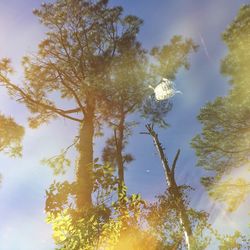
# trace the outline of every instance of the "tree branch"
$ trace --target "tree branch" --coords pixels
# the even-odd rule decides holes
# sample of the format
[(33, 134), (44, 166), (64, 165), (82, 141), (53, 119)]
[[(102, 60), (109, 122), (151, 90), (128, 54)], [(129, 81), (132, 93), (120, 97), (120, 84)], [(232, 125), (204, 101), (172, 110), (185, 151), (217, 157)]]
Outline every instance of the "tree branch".
[(58, 68), (57, 68), (55, 64), (52, 64), (55, 69), (57, 72), (61, 81), (61, 82), (63, 85), (64, 86), (71, 92), (75, 99), (80, 109), (83, 113), (84, 114), (85, 114), (85, 110), (78, 96), (72, 87), (71, 87), (67, 84), (65, 82), (62, 76), (62, 74)]
[(16, 85), (10, 82), (9, 79), (0, 74), (0, 77), (2, 81), (10, 90), (14, 90), (16, 92), (20, 94), (21, 98), (22, 99), (26, 101), (28, 102), (26, 103), (34, 104), (38, 105), (46, 110), (52, 111), (53, 112), (61, 116), (77, 122), (82, 122), (82, 119), (79, 119), (68, 115), (68, 114), (77, 112), (78, 110), (77, 108), (75, 109), (66, 110), (60, 109), (54, 106), (49, 105), (45, 103), (35, 100), (22, 89)]
[(180, 149), (178, 149), (176, 154), (172, 165), (171, 172), (172, 178), (176, 177), (175, 176), (175, 172), (176, 164), (178, 160), (180, 153)]

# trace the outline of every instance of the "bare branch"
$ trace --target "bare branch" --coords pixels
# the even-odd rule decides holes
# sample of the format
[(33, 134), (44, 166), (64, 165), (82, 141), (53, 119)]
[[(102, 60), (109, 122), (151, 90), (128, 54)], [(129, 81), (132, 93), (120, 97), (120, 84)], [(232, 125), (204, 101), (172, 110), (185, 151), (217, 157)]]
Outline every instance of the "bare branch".
[(176, 162), (177, 163), (180, 153), (180, 149), (178, 149), (173, 162), (171, 170), (172, 176), (173, 179), (175, 175)]

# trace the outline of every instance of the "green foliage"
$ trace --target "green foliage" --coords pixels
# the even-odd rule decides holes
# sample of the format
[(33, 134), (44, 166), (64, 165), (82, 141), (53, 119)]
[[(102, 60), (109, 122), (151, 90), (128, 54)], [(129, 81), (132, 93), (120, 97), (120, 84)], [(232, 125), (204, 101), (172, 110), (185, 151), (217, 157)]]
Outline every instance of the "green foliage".
[[(40, 9), (33, 11), (47, 30), (45, 38), (38, 46), (38, 52), (24, 57), (22, 62), (24, 70), (24, 84), (20, 85), (11, 81), (12, 70), (9, 59), (3, 59), (0, 65), (0, 82), (5, 86), (12, 96), (25, 105), (30, 110), (29, 125), (34, 128), (55, 118), (62, 117), (79, 123), (81, 130), (81, 141), (79, 148), (79, 158), (76, 177), (78, 182), (79, 190), (78, 206), (82, 206), (84, 200), (91, 204), (91, 192), (93, 191), (92, 178), (93, 144), (94, 135), (100, 134), (104, 121), (119, 120), (120, 127), (125, 126), (125, 120), (127, 115), (132, 113), (140, 107), (147, 92), (144, 87), (148, 85), (148, 78), (158, 78), (162, 76), (162, 71), (172, 63), (174, 65), (171, 70), (174, 76), (182, 65), (187, 68), (188, 64), (187, 58), (190, 52), (196, 50), (191, 40), (183, 41), (182, 37), (174, 37), (170, 45), (157, 50), (153, 54), (157, 62), (155, 69), (150, 71), (150, 67), (148, 63), (147, 53), (136, 38), (143, 20), (133, 15), (124, 16), (122, 7), (113, 7), (108, 5), (108, 1), (92, 1), (58, 0), (51, 3), (43, 3)], [(56, 175), (64, 172), (64, 167), (70, 163), (61, 153), (58, 157), (43, 161), (54, 169)], [(121, 160), (132, 161), (131, 155), (124, 155)], [(120, 136), (121, 144), (123, 144), (123, 136)], [(164, 62), (164, 66), (160, 66)]]
[(110, 196), (112, 196), (114, 191), (117, 191), (118, 179), (114, 174), (114, 168), (112, 165), (108, 164), (103, 165), (97, 163), (98, 159), (96, 157), (95, 162), (93, 169), (93, 179), (94, 183), (93, 190), (96, 194), (96, 204), (98, 205), (104, 203), (110, 199)]
[(10, 66), (11, 62), (9, 58), (2, 58), (2, 59), (0, 63), (0, 68), (1, 72), (2, 72), (11, 73), (9, 74), (13, 73), (13, 71), (11, 67)]
[[(167, 191), (162, 195), (158, 196), (156, 202), (150, 205), (148, 211), (147, 218), (150, 228), (152, 234), (156, 237), (160, 239), (161, 245), (159, 249), (184, 249), (186, 246), (183, 230), (182, 226), (179, 220), (179, 215), (180, 211), (176, 207), (176, 202), (167, 189)], [(192, 226), (193, 236), (193, 246), (195, 246), (195, 249), (204, 249), (208, 246), (211, 241), (211, 235), (209, 235), (209, 231), (208, 214), (203, 211), (198, 211), (190, 208), (188, 200), (188, 192), (191, 187), (181, 186), (180, 189), (186, 207), (186, 211)]]
[[(124, 98), (126, 100), (126, 89), (128, 100), (138, 99), (138, 88), (143, 80), (145, 53), (136, 38), (142, 21), (134, 16), (123, 16), (123, 9), (119, 7), (108, 7), (108, 1), (73, 1), (59, 0), (55, 2), (43, 4), (39, 10), (33, 12), (47, 29), (46, 37), (39, 45), (37, 54), (24, 57), (22, 63), (24, 68), (25, 78), (25, 86), (19, 86), (11, 82), (9, 75), (12, 71), (9, 59), (3, 59), (0, 65), (0, 80), (7, 88), (12, 96), (19, 96), (18, 101), (26, 105), (32, 114), (29, 119), (31, 127), (35, 128), (49, 120), (60, 116), (78, 122), (83, 122), (86, 115), (86, 110), (90, 102), (94, 102), (94, 112), (100, 116), (96, 120), (96, 128), (100, 125), (107, 99), (111, 96), (120, 96), (119, 91), (114, 91), (114, 84), (121, 84)], [(63, 104), (60, 108), (56, 104), (59, 96), (63, 100)], [(134, 72), (128, 75), (124, 77), (125, 72)], [(69, 105), (73, 105), (73, 109), (68, 109)], [(126, 86), (129, 81), (130, 85)]]
[(71, 161), (67, 158), (66, 157), (64, 152), (62, 150), (61, 154), (55, 156), (48, 159), (43, 159), (41, 163), (48, 166), (52, 169), (55, 176), (61, 174), (65, 174), (66, 170), (66, 169), (70, 167)]
[(60, 175), (62, 175), (66, 173), (67, 169), (71, 166), (71, 162), (69, 158), (67, 158), (67, 154), (70, 149), (78, 143), (79, 139), (79, 137), (76, 137), (73, 143), (73, 144), (62, 150), (61, 150), (60, 154), (54, 156), (50, 158), (45, 158), (40, 162), (44, 165), (45, 165), (49, 166), (52, 169), (55, 176), (62, 174)]
[[(154, 249), (154, 244), (151, 237), (146, 231), (141, 229), (130, 223), (124, 227), (124, 222), (127, 218), (131, 223), (131, 217), (127, 216), (128, 213), (134, 213), (133, 209), (125, 212), (123, 216), (116, 216), (114, 215), (103, 220), (100, 215), (102, 211), (94, 208), (82, 214), (80, 219), (73, 216), (71, 211), (69, 210), (64, 211), (57, 215), (49, 214), (48, 213), (47, 222), (53, 225), (53, 237), (56, 243), (57, 247), (56, 249), (85, 249), (93, 250), (96, 249), (115, 249), (119, 250), (126, 249)], [(128, 206), (135, 207), (138, 201), (135, 200)]]
[[(22, 153), (22, 144), (21, 144), (24, 134), (24, 128), (16, 123), (13, 118), (4, 116), (0, 112), (0, 152), (2, 152), (6, 154), (11, 157), (21, 157)], [(6, 80), (6, 75), (8, 74), (12, 74), (13, 72), (12, 68), (10, 66), (10, 60), (7, 58), (3, 58), (0, 62), (0, 83), (2, 80)], [(0, 174), (0, 186), (2, 182), (2, 177)], [(1, 75), (3, 71), (4, 73), (5, 74)]]
[(155, 124), (162, 128), (167, 128), (169, 125), (166, 121), (165, 119), (167, 114), (171, 111), (172, 107), (172, 103), (168, 100), (166, 100), (158, 102), (155, 98), (154, 96), (150, 96), (150, 97), (146, 99), (143, 106), (141, 110), (141, 113), (142, 117), (150, 121), (150, 123)]
[(75, 208), (77, 187), (76, 182), (70, 183), (66, 182), (60, 183), (54, 182), (46, 193), (47, 198), (46, 200), (47, 222), (53, 225), (53, 237), (58, 248), (56, 249), (90, 249), (88, 250), (96, 249), (102, 242), (106, 241), (107, 235), (110, 232), (115, 232), (115, 228), (119, 227), (119, 222), (111, 221), (110, 214), (111, 213), (110, 208), (106, 205), (109, 201), (108, 199), (113, 190), (113, 186), (117, 183), (115, 178), (112, 179), (113, 169), (108, 166), (103, 166), (97, 163), (98, 159), (95, 160), (94, 175), (95, 182), (94, 185), (94, 190), (96, 193), (96, 204), (92, 208), (79, 210)]
[[(53, 225), (53, 237), (58, 248), (56, 249), (76, 249), (74, 250), (83, 249), (89, 249), (87, 250), (97, 249), (102, 245), (109, 241), (116, 241), (115, 236), (113, 239), (112, 235), (119, 231), (119, 222), (111, 221), (107, 220), (103, 222), (98, 215), (98, 211), (96, 209), (91, 211), (85, 212), (83, 218), (74, 218), (71, 213), (71, 212), (67, 210), (62, 212), (58, 215), (54, 216), (55, 215), (48, 214), (47, 222)], [(112, 232), (111, 235), (108, 233)], [(110, 240), (108, 238), (111, 236)]]
[(69, 198), (70, 194), (73, 198), (76, 193), (75, 183), (70, 183), (66, 181), (62, 182), (63, 183), (54, 181), (50, 186), (48, 190), (46, 190), (46, 204), (45, 208), (46, 212), (47, 212), (54, 215), (61, 212), (65, 209), (74, 206), (74, 203), (69, 200)]
[(113, 202), (112, 205), (113, 209), (115, 210), (115, 214), (119, 216), (123, 223), (123, 225), (122, 225), (125, 229), (129, 227), (135, 227), (139, 226), (140, 221), (139, 219), (142, 211), (145, 207), (146, 205), (145, 201), (141, 198), (140, 194), (132, 194), (131, 196), (127, 195), (127, 188), (124, 184), (120, 193), (119, 193), (117, 202)]
[(228, 179), (217, 182), (215, 186), (211, 188), (210, 189), (209, 193), (215, 200), (226, 202), (229, 211), (234, 211), (238, 208), (241, 203), (245, 201), (247, 197), (250, 192), (250, 183), (244, 179), (240, 178), (236, 179), (228, 178)]
[[(249, 46), (249, 42), (250, 22), (249, 24), (250, 16), (250, 5), (246, 4), (241, 7), (236, 18), (233, 21), (224, 33), (222, 37), (228, 48), (228, 53), (222, 61), (221, 67), (221, 71), (224, 75), (229, 77), (232, 85), (237, 89), (241, 86), (246, 88), (249, 84), (249, 78), (250, 74), (248, 68), (250, 63), (249, 50), (250, 44)], [(247, 97), (247, 93), (240, 93), (242, 94)], [(240, 98), (240, 96), (237, 97)], [(246, 99), (249, 100), (249, 98)]]
[[(137, 231), (137, 235), (139, 235), (138, 223), (142, 207), (146, 205), (139, 195), (126, 196), (126, 187), (123, 188), (124, 194), (119, 197), (118, 201), (112, 203), (110, 199), (117, 188), (117, 184), (116, 177), (113, 176), (113, 169), (108, 166), (104, 166), (95, 163), (95, 184), (94, 189), (97, 196), (97, 202), (92, 208), (80, 211), (74, 208), (73, 203), (69, 204), (69, 194), (74, 195), (74, 183), (70, 184), (66, 182), (62, 183), (53, 183), (47, 193), (46, 212), (47, 210), (47, 222), (53, 225), (53, 237), (58, 248), (56, 249), (87, 249), (91, 250), (98, 249), (122, 249), (117, 247), (125, 244), (126, 240), (132, 229)], [(125, 235), (126, 230), (126, 237), (120, 235)], [(138, 240), (134, 237), (134, 241)]]
[(212, 103), (208, 103), (205, 107), (201, 109), (201, 112), (198, 117), (199, 121), (203, 124), (203, 128), (202, 133), (193, 138), (192, 145), (196, 150), (196, 153), (198, 157), (198, 165), (202, 166), (206, 169), (216, 171), (219, 176), (229, 172), (233, 168), (242, 166), (248, 162), (248, 155), (247, 153), (250, 147), (249, 132), (248, 128), (250, 124), (250, 120), (248, 119), (249, 107), (239, 103), (232, 102), (229, 95), (229, 97), (219, 97)]
[(244, 250), (244, 249), (246, 250), (250, 248), (250, 238), (243, 235), (238, 231), (237, 231), (232, 235), (221, 235), (217, 234), (217, 240), (219, 240), (219, 250)]
[(204, 184), (209, 188), (211, 195), (216, 199), (222, 200), (227, 202), (230, 210), (236, 209), (240, 202), (244, 201), (249, 193), (249, 180), (240, 179), (235, 182), (232, 178), (219, 182), (224, 175), (228, 176), (233, 168), (249, 168), (250, 132), (250, 100), (249, 96), (250, 78), (249, 68), (250, 62), (250, 24), (249, 19), (250, 9), (250, 5), (245, 5), (240, 8), (238, 15), (235, 19), (223, 34), (223, 40), (228, 48), (228, 53), (221, 63), (221, 73), (230, 78), (231, 88), (228, 95), (224, 97), (219, 97), (213, 102), (208, 104), (202, 109), (198, 118), (203, 126), (202, 133), (198, 134), (192, 141), (192, 145), (195, 149), (198, 157), (198, 164), (208, 170), (215, 172), (215, 176), (202, 179)]
[[(89, 157), (88, 165), (79, 164), (78, 169), (86, 170), (76, 182), (53, 182), (46, 192), (46, 202), (47, 222), (52, 225), (54, 239), (58, 249), (73, 250), (115, 249), (119, 250), (136, 249), (147, 250), (180, 249), (184, 248), (184, 230), (178, 216), (180, 210), (176, 205), (176, 200), (167, 192), (158, 198), (157, 202), (148, 206), (139, 194), (128, 195), (124, 182), (117, 198), (117, 191), (119, 183), (114, 166), (118, 161), (116, 157), (119, 150), (122, 163), (128, 163), (134, 159), (130, 154), (122, 154), (132, 128), (126, 122), (127, 116), (140, 109), (142, 115), (153, 123), (165, 127), (169, 126), (164, 119), (172, 106), (171, 101), (157, 102), (152, 96), (143, 102), (149, 93), (148, 84), (155, 85), (160, 78), (164, 77), (173, 80), (180, 68), (189, 69), (188, 55), (198, 49), (191, 39), (185, 40), (180, 36), (173, 37), (169, 44), (151, 50), (152, 64), (146, 52), (136, 38), (143, 20), (133, 16), (124, 16), (121, 7), (109, 7), (107, 0), (94, 1), (58, 0), (51, 3), (46, 3), (33, 12), (47, 28), (46, 37), (39, 45), (37, 54), (22, 58), (25, 75), (25, 84), (19, 86), (11, 82), (9, 75), (13, 72), (9, 59), (3, 59), (0, 63), (0, 82), (6, 86), (11, 96), (18, 97), (18, 101), (25, 104), (30, 111), (29, 124), (33, 129), (55, 117), (63, 117), (79, 123), (82, 129), (86, 125), (95, 130), (95, 135), (100, 134), (104, 121), (109, 123), (116, 133), (107, 143), (103, 156), (105, 164), (98, 164), (98, 159), (93, 160), (93, 137), (82, 136), (82, 142), (76, 145), (82, 159)], [(247, 81), (248, 72), (245, 67), (243, 74), (232, 77), (234, 87), (228, 98), (218, 98), (216, 102), (208, 105), (199, 118), (204, 125), (204, 133), (194, 139), (193, 145), (196, 149), (202, 165), (217, 172), (219, 177), (237, 163), (242, 166), (246, 161), (245, 153), (248, 149), (248, 130), (249, 102), (238, 98)], [(248, 37), (239, 39), (239, 33), (231, 40), (231, 35), (236, 30), (249, 25), (248, 19), (249, 7), (243, 7), (238, 18), (248, 20), (231, 27), (230, 34), (225, 34), (224, 38), (233, 53), (223, 61), (222, 72), (227, 75), (231, 66), (238, 66), (236, 58), (238, 51), (242, 61), (238, 68), (243, 68), (247, 62)], [(185, 187), (178, 187), (181, 193), (187, 214), (192, 226), (195, 249), (205, 249), (211, 241), (210, 235), (211, 227), (207, 221), (208, 214), (192, 209), (189, 205), (188, 196), (185, 192)], [(11, 120), (0, 116), (0, 134), (4, 135), (0, 140), (0, 150), (9, 149), (10, 155), (20, 155), (20, 141), (23, 135), (23, 129)], [(69, 147), (58, 155), (42, 161), (53, 169), (55, 175), (63, 174), (71, 164), (66, 155)], [(89, 182), (92, 186), (87, 186), (95, 201), (88, 207), (76, 207), (77, 195), (82, 194), (82, 186), (80, 182)], [(233, 236), (216, 236), (221, 242), (221, 249), (230, 249), (244, 246), (237, 240), (245, 238), (236, 232)], [(227, 196), (219, 196), (225, 185), (211, 191), (212, 195), (227, 200)], [(224, 142), (219, 145), (215, 144), (220, 133)], [(245, 193), (238, 193), (239, 200), (243, 199)], [(205, 180), (211, 184), (215, 179), (211, 178)], [(239, 131), (245, 135), (238, 139)], [(62, 106), (57, 106), (59, 96)], [(240, 179), (240, 185), (246, 185), (244, 181)], [(92, 129), (82, 131), (83, 135)], [(87, 148), (89, 152), (83, 152), (83, 148)], [(244, 46), (238, 45), (243, 40)], [(230, 199), (230, 207), (234, 205)], [(230, 126), (224, 125), (231, 121)], [(214, 148), (220, 153), (215, 153)], [(69, 105), (74, 108), (68, 109)]]
[[(137, 194), (127, 195), (127, 188), (124, 184), (117, 198), (116, 192), (118, 185), (118, 181), (115, 175), (114, 168), (110, 165), (106, 165), (98, 164), (98, 159), (95, 159), (94, 172), (93, 177), (95, 181), (94, 186), (96, 201), (92, 208), (80, 210), (75, 208), (75, 195), (77, 187), (74, 183), (65, 182), (61, 183), (54, 182), (46, 193), (47, 197), (46, 204), (47, 218), (47, 222), (52, 224), (53, 232), (53, 237), (58, 249), (87, 249), (91, 250), (98, 249), (124, 250), (129, 249), (134, 250), (138, 249), (143, 250), (161, 250), (184, 249), (185, 245), (183, 229), (178, 216), (179, 211), (174, 197), (169, 194), (169, 191), (162, 195), (157, 197), (157, 201), (151, 205), (147, 205), (145, 201)], [(189, 204), (189, 195), (188, 191), (193, 188), (185, 186), (180, 186), (179, 190), (184, 201), (185, 208), (192, 225), (193, 237), (193, 246), (198, 250), (203, 250), (209, 247), (210, 243), (215, 241), (220, 245), (221, 249), (233, 249), (237, 246), (242, 247), (237, 249), (247, 249), (247, 238), (242, 235), (238, 235), (237, 232), (233, 236), (221, 235), (215, 230), (211, 226), (208, 222), (208, 214), (203, 211), (197, 211), (191, 208)]]
[(168, 45), (165, 45), (160, 48), (156, 47), (151, 50), (151, 54), (156, 61), (156, 64), (152, 65), (152, 69), (153, 73), (162, 77), (166, 78), (170, 80), (174, 80), (178, 71), (181, 67), (184, 67), (185, 69), (189, 69), (190, 65), (188, 59), (188, 55), (192, 52), (196, 52), (198, 48), (197, 44), (196, 46), (192, 40), (193, 39), (188, 39), (184, 40), (181, 36), (174, 36)]
[[(117, 166), (117, 148), (118, 140), (121, 139), (116, 137), (118, 137), (117, 133), (117, 129), (114, 125), (113, 130), (114, 128), (114, 135), (106, 140), (106, 143), (102, 153), (102, 158), (103, 162), (109, 163), (113, 165), (113, 166)], [(121, 150), (123, 154), (122, 155), (122, 161), (124, 165), (124, 169), (125, 167), (125, 163), (128, 164), (134, 160), (134, 159), (133, 155), (128, 153), (124, 153), (125, 148), (128, 143), (128, 139), (131, 134), (132, 129), (135, 125), (135, 123), (124, 122), (122, 130), (123, 135), (122, 137)]]
[(22, 148), (21, 142), (24, 135), (24, 128), (21, 126), (15, 123), (15, 122), (12, 118), (8, 118), (0, 114), (0, 151), (2, 151), (12, 157), (21, 156)]
[[(156, 47), (151, 50), (151, 55), (153, 59), (154, 63), (151, 63), (150, 68), (150, 72), (148, 76), (148, 83), (155, 87), (161, 78), (166, 78), (170, 80), (174, 80), (179, 70), (183, 67), (188, 70), (190, 66), (189, 61), (189, 57), (190, 53), (197, 51), (198, 47), (191, 39), (184, 40), (182, 36), (174, 36), (171, 40), (169, 44), (164, 45), (161, 47)], [(158, 102), (155, 98), (152, 92), (150, 97), (145, 99), (142, 107), (141, 108), (141, 114), (143, 118), (147, 119), (150, 123), (158, 125), (163, 128), (168, 127), (168, 123), (165, 120), (167, 114), (172, 108), (172, 103), (168, 100)], [(151, 93), (148, 90), (147, 93)]]

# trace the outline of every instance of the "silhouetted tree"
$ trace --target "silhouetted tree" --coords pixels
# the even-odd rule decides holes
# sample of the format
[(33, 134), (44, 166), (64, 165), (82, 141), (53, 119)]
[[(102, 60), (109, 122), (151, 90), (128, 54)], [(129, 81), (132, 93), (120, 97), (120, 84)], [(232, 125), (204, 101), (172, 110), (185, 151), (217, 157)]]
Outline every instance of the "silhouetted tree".
[[(216, 199), (222, 201), (227, 201), (230, 210), (236, 209), (242, 201), (244, 201), (250, 192), (250, 185), (249, 181), (242, 178), (236, 180), (228, 176), (233, 169), (241, 167), (245, 169), (248, 167), (250, 148), (250, 99), (249, 95), (250, 79), (250, 73), (249, 69), (250, 61), (250, 5), (245, 5), (241, 7), (236, 18), (223, 34), (223, 40), (226, 44), (228, 48), (228, 53), (221, 63), (221, 73), (230, 78), (231, 88), (227, 96), (223, 97), (219, 97), (213, 102), (209, 103), (202, 108), (198, 118), (203, 126), (202, 132), (193, 138), (192, 145), (196, 151), (198, 158), (198, 165), (214, 173), (209, 177), (205, 177), (201, 180), (205, 186), (209, 188), (211, 195)], [(223, 176), (227, 179), (220, 180)]]
[(152, 93), (149, 88), (149, 84), (156, 85), (158, 81), (165, 77), (174, 80), (179, 69), (182, 67), (189, 70), (189, 66), (188, 58), (191, 53), (196, 51), (197, 47), (190, 38), (185, 40), (180, 36), (174, 36), (169, 43), (161, 47), (155, 47), (150, 52), (151, 57), (147, 58), (144, 50), (141, 48), (139, 43), (133, 44), (125, 44), (123, 48), (124, 52), (112, 68), (113, 84), (110, 86), (114, 93), (110, 98), (111, 114), (107, 115), (110, 124), (113, 129), (113, 136), (107, 140), (106, 146), (103, 152), (103, 160), (117, 165), (118, 169), (118, 174), (120, 182), (119, 189), (121, 190), (124, 183), (124, 164), (132, 161), (134, 157), (130, 154), (125, 154), (123, 152), (132, 128), (136, 123), (136, 121), (128, 121), (128, 116), (136, 111), (140, 111), (141, 115), (145, 118), (149, 119), (152, 123), (157, 124), (163, 127), (167, 125), (165, 120), (166, 114), (170, 111), (172, 106), (170, 100), (158, 102)]
[(166, 180), (168, 187), (169, 194), (174, 205), (176, 213), (182, 227), (187, 249), (193, 249), (193, 235), (191, 222), (188, 216), (187, 209), (186, 205), (179, 187), (176, 182), (175, 177), (175, 171), (176, 165), (180, 152), (180, 150), (178, 150), (175, 157), (172, 165), (170, 166), (167, 159), (162, 146), (158, 138), (158, 134), (155, 131), (153, 126), (147, 123), (146, 127), (147, 131), (146, 134), (150, 135), (157, 150), (163, 166)]
[(8, 89), (13, 96), (17, 97), (19, 102), (24, 103), (33, 115), (29, 119), (30, 127), (36, 127), (54, 118), (61, 117), (76, 122), (79, 126), (79, 141), (77, 147), (79, 151), (79, 159), (77, 169), (77, 208), (90, 207), (92, 203), (91, 196), (93, 188), (93, 177), (92, 173), (93, 159), (93, 140), (95, 131), (101, 124), (100, 114), (106, 95), (109, 91), (109, 84), (112, 77), (110, 70), (112, 63), (117, 57), (121, 57), (124, 52), (120, 49), (123, 45), (136, 40), (136, 34), (138, 33), (141, 20), (133, 16), (122, 16), (122, 7), (108, 7), (108, 1), (103, 0), (95, 1), (59, 0), (53, 3), (44, 3), (40, 9), (33, 11), (47, 29), (46, 37), (39, 45), (38, 54), (24, 57), (23, 64), (25, 71), (25, 83), (21, 85), (14, 84), (7, 73), (11, 73), (11, 66), (9, 61), (5, 64), (5, 68), (1, 68), (0, 80)]

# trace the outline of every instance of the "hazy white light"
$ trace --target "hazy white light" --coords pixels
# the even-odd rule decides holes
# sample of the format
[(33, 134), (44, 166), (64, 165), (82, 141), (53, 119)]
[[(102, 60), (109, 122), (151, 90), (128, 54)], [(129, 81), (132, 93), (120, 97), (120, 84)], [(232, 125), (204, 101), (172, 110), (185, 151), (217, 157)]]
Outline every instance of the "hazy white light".
[(154, 89), (150, 84), (149, 87), (154, 90), (154, 92), (156, 100), (160, 101), (168, 99), (172, 97), (173, 97), (175, 94), (180, 93), (182, 93), (174, 88), (174, 83), (171, 81), (165, 78), (162, 78), (162, 80)]

